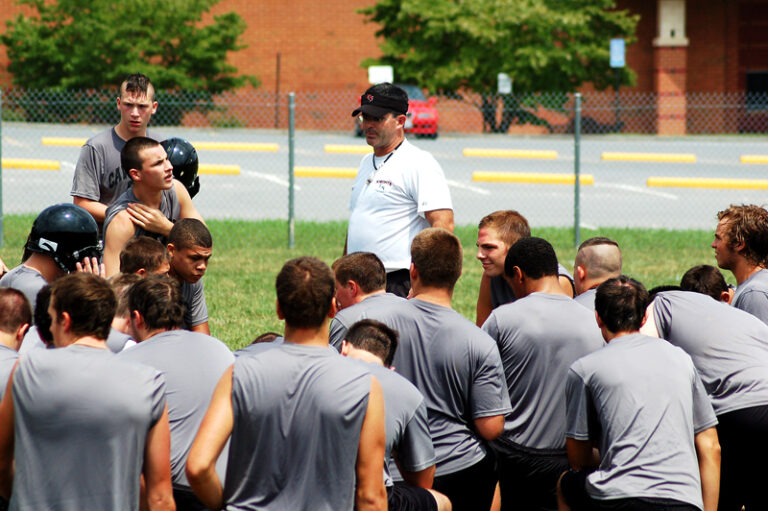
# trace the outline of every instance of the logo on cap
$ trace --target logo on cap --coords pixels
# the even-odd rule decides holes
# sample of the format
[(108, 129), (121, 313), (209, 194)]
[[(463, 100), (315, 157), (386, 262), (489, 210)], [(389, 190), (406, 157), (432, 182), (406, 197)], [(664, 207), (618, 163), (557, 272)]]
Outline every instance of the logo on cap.
[(369, 93), (366, 97), (367, 101), (369, 102), (373, 102), (374, 98), (374, 96), (370, 94)]

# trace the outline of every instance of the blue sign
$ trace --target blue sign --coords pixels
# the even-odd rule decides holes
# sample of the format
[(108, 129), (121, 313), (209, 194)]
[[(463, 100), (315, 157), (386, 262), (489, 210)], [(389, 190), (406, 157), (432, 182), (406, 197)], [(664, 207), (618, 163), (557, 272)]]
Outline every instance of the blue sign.
[(621, 68), (625, 67), (625, 39), (610, 39), (610, 68)]

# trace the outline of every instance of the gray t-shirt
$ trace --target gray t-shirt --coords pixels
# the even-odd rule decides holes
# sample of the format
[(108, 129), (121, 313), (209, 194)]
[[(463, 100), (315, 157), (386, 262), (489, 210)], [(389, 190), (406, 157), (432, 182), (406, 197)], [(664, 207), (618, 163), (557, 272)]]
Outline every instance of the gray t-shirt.
[[(103, 226), (103, 232), (106, 239), (108, 226), (117, 214), (126, 209), (131, 203), (141, 203), (135, 196), (133, 188), (129, 188), (115, 200), (107, 209)], [(162, 191), (161, 200), (159, 209), (170, 221), (175, 223), (180, 217), (180, 205), (174, 186), (169, 189)], [(134, 237), (143, 236), (147, 236), (156, 239), (165, 245), (168, 241), (166, 237), (154, 232), (147, 231), (137, 225), (134, 225)]]
[(595, 306), (596, 288), (592, 288), (574, 297), (575, 301), (580, 304), (592, 311), (595, 311)]
[(569, 371), (566, 389), (568, 425), (566, 434), (569, 438), (598, 441), (601, 464), (587, 479), (587, 492), (596, 499), (639, 498), (654, 498), (671, 499), (703, 508), (698, 461), (694, 443), (694, 435), (717, 424), (714, 412), (690, 357), (680, 349), (658, 339), (638, 334), (629, 334), (612, 340), (606, 347), (576, 361)]
[(0, 386), (0, 401), (5, 393), (7, 382), (12, 370), (18, 359), (19, 355), (17, 351), (0, 343)]
[(136, 344), (131, 335), (119, 331), (113, 328), (112, 327), (106, 341), (108, 349), (114, 353), (119, 353), (128, 347), (132, 347)]
[[(506, 281), (503, 275), (499, 275), (490, 279), (491, 291), (491, 296), (492, 306), (494, 309), (501, 305), (513, 302), (516, 298), (512, 289)], [(573, 287), (573, 278), (571, 274), (562, 264), (558, 263), (558, 277), (564, 276), (567, 277)]]
[[(213, 392), (225, 370), (234, 363), (234, 357), (228, 347), (217, 339), (203, 334), (181, 330), (171, 330), (156, 335), (120, 353), (117, 357), (142, 363), (155, 368), (163, 374), (166, 382), (166, 393), (171, 435), (171, 467), (174, 487), (189, 489), (189, 484), (185, 472), (185, 466), (189, 451), (203, 417), (207, 410)], [(220, 477), (224, 477), (228, 449), (225, 447), (215, 467)]]
[(512, 412), (506, 416), (503, 434), (492, 445), (503, 452), (506, 444), (530, 449), (565, 452), (565, 383), (570, 365), (579, 358), (604, 346), (604, 342), (593, 313), (566, 296), (543, 293), (534, 293), (495, 309), (482, 327), (496, 342), (501, 355)]
[(37, 294), (47, 283), (44, 277), (37, 271), (27, 267), (22, 264), (8, 271), (0, 280), (0, 287), (6, 287), (16, 289), (22, 292), (29, 301), (33, 311), (35, 307)]
[(204, 287), (203, 280), (201, 279), (194, 283), (190, 283), (185, 281), (181, 281), (181, 288), (183, 300), (187, 307), (183, 321), (184, 328), (188, 329), (208, 321), (208, 311), (204, 293)]
[(419, 389), (425, 399), (430, 429), (436, 456), (436, 475), (440, 476), (457, 472), (475, 465), (487, 455), (485, 442), (475, 432), (473, 419), (506, 414), (511, 410), (498, 350), (492, 339), (475, 325), (452, 309), (418, 299), (407, 300), (401, 317), (390, 325), (401, 333), (401, 339), (392, 365)]
[(718, 415), (732, 411), (757, 406), (768, 405), (768, 326), (748, 313), (717, 301), (707, 295), (685, 291), (660, 292), (656, 297), (653, 306), (654, 317), (660, 336), (687, 352), (691, 357)]
[(11, 510), (34, 510), (49, 509), (78, 511), (92, 509), (133, 511), (139, 508), (139, 489), (147, 434), (162, 415), (165, 405), (165, 384), (163, 376), (153, 368), (121, 359), (107, 350), (72, 344), (66, 348), (47, 350), (34, 350), (22, 358), (14, 375), (13, 391), (15, 428), (14, 445), (15, 472), (10, 506)]
[[(127, 142), (117, 135), (114, 127), (101, 132), (89, 139), (81, 149), (76, 166), (70, 195), (81, 197), (109, 205), (131, 186), (131, 180), (121, 168), (120, 153)], [(163, 140), (159, 134), (147, 131), (147, 137), (159, 141)]]
[(339, 311), (335, 316), (331, 322), (329, 334), (329, 344), (341, 352), (342, 342), (349, 328), (355, 323), (363, 319), (371, 318), (376, 319), (377, 311), (383, 308), (387, 308), (390, 303), (397, 302), (404, 302), (405, 299), (394, 294), (390, 293), (380, 293), (367, 297), (362, 301)]
[(761, 269), (742, 282), (736, 289), (732, 302), (732, 306), (745, 311), (761, 319), (764, 323), (768, 324), (768, 269)]
[(387, 487), (393, 485), (390, 469), (393, 453), (397, 458), (401, 467), (411, 473), (423, 470), (435, 464), (435, 454), (429, 429), (426, 406), (422, 395), (409, 381), (389, 368), (377, 364), (361, 362), (378, 380), (382, 389), (385, 403), (386, 415), (385, 483)]
[(253, 356), (240, 356), (235, 359), (232, 386), (232, 402), (234, 419), (224, 495), (227, 510), (257, 509), (266, 510), (353, 510), (356, 479), (355, 467), (362, 425), (366, 415), (372, 375), (362, 365), (339, 355), (326, 347), (303, 346), (286, 342)]

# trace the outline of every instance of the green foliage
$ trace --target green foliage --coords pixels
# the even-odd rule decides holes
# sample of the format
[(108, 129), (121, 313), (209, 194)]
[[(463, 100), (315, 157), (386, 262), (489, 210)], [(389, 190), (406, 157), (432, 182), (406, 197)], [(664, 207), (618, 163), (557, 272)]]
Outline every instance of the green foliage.
[(40, 89), (97, 89), (116, 86), (128, 73), (141, 72), (151, 77), (156, 89), (202, 90), (214, 94), (250, 83), (257, 84), (255, 77), (237, 75), (237, 69), (227, 62), (227, 54), (245, 47), (239, 40), (246, 28), (244, 20), (234, 12), (213, 16), (211, 22), (202, 23), (202, 18), (218, 0), (168, 0), (159, 3), (153, 0), (132, 0), (128, 2), (81, 0), (17, 0), (17, 4), (29, 6), (37, 11), (36, 15), (19, 15), (6, 22), (7, 29), (0, 39), (6, 47), (10, 63), (8, 68), (17, 86)]
[[(379, 0), (376, 4), (359, 11), (381, 27), (375, 34), (381, 38), (382, 58), (365, 60), (362, 65), (379, 64), (393, 65), (398, 81), (414, 83), (435, 92), (453, 94), (463, 90), (481, 93), (484, 119), (500, 132), (495, 122), (497, 74), (505, 71), (513, 80), (514, 94), (502, 98), (507, 124), (515, 117), (521, 122), (532, 122), (533, 115), (522, 107), (521, 101), (528, 101), (528, 94), (539, 92), (573, 92), (584, 83), (591, 82), (599, 90), (614, 84), (615, 72), (609, 65), (609, 39), (624, 38), (629, 45), (635, 41), (634, 31), (639, 17), (624, 10), (615, 10), (615, 0)], [(625, 67), (620, 73), (620, 82), (625, 85), (633, 84), (636, 75)]]

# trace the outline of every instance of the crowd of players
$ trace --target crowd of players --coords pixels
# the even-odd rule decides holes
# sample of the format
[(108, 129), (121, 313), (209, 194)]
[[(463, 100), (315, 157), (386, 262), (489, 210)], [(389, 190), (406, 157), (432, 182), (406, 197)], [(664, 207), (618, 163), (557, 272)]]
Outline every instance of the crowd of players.
[[(452, 309), (453, 290), (462, 273), (462, 246), (454, 234), (450, 201), (433, 196), (422, 220), (430, 223), (408, 236), (408, 269), (387, 263), (371, 250), (346, 253), (330, 266), (311, 256), (288, 260), (276, 276), (277, 316), (286, 323), (283, 334), (265, 333), (236, 353), (210, 335), (202, 281), (214, 245), (211, 234), (191, 202), (200, 182), (174, 180), (167, 147), (146, 136), (146, 126), (157, 105), (147, 77), (132, 74), (120, 87), (120, 124), (90, 140), (82, 150), (73, 187), (74, 203), (48, 207), (35, 219), (20, 264), (0, 278), (0, 379), (6, 383), (0, 394), (0, 494), (11, 509), (89, 509), (452, 510), (756, 510), (765, 506), (760, 484), (767, 472), (759, 462), (768, 449), (768, 213), (758, 206), (732, 206), (720, 213), (713, 246), (718, 267), (732, 272), (739, 286), (733, 291), (715, 266), (692, 267), (677, 285), (647, 291), (641, 283), (622, 274), (622, 254), (615, 240), (591, 237), (578, 248), (572, 274), (559, 262), (549, 242), (532, 236), (526, 217), (515, 211), (494, 211), (478, 225), (477, 257), (483, 267), (474, 323)], [(373, 89), (361, 97), (364, 131), (375, 151), (387, 143), (393, 155), (404, 142), (398, 138), (408, 106)], [(362, 160), (381, 181), (390, 154)], [(392, 276), (402, 297), (387, 291)], [(351, 228), (348, 248), (360, 243)], [(410, 145), (399, 156), (418, 152)]]

